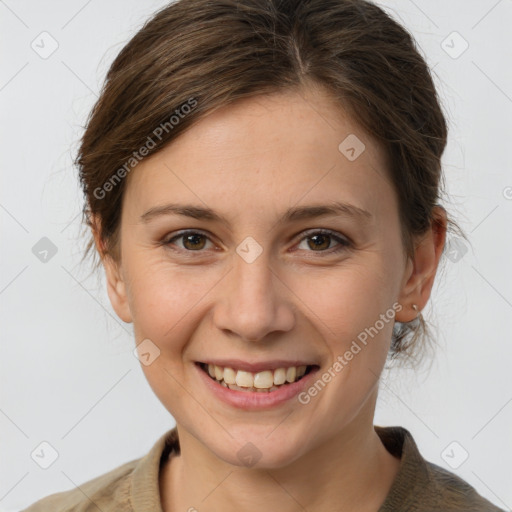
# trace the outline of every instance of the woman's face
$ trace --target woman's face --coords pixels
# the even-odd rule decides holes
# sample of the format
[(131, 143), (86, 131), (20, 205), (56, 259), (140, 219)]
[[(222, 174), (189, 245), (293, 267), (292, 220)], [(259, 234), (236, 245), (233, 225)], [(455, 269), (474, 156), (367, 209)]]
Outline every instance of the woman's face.
[[(141, 162), (129, 176), (123, 204), (121, 228), (121, 263), (118, 274), (108, 267), (109, 295), (118, 315), (126, 322), (133, 322), (143, 370), (153, 390), (180, 427), (192, 435), (208, 453), (235, 465), (283, 466), (338, 435), (350, 435), (372, 427), (378, 380), (389, 349), (395, 314), (401, 307), (416, 316), (405, 293), (412, 267), (405, 259), (401, 242), (397, 198), (385, 171), (383, 151), (324, 95), (310, 90), (306, 97), (293, 92), (244, 100), (207, 116), (162, 151)], [(255, 378), (264, 391), (236, 391), (217, 383), (197, 363), (213, 363), (233, 369), (219, 372), (219, 379), (233, 379), (245, 389)], [(307, 366), (308, 373), (295, 384), (284, 384), (269, 392), (267, 387), (287, 375), (293, 381), (293, 367)], [(347, 206), (328, 215), (320, 211), (342, 203)], [(154, 209), (175, 206), (159, 214)]]

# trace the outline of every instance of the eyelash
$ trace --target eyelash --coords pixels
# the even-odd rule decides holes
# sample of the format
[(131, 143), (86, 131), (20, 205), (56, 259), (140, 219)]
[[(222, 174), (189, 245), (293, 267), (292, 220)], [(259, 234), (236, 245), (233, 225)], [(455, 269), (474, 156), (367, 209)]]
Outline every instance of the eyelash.
[[(321, 251), (308, 251), (306, 252), (336, 254), (352, 247), (352, 243), (348, 239), (340, 237), (333, 231), (322, 229), (317, 230), (309, 231), (299, 240), (299, 244), (306, 239), (311, 238), (315, 235), (327, 235), (339, 243), (337, 247), (332, 250), (333, 248)], [(197, 230), (187, 230), (179, 233), (168, 239), (163, 241), (163, 245), (168, 247), (177, 252), (194, 253), (200, 253), (204, 252), (204, 249), (196, 250), (197, 251), (180, 248), (176, 249), (172, 247), (174, 241), (176, 240), (192, 234), (200, 235), (205, 237), (211, 241), (209, 236), (204, 232)]]

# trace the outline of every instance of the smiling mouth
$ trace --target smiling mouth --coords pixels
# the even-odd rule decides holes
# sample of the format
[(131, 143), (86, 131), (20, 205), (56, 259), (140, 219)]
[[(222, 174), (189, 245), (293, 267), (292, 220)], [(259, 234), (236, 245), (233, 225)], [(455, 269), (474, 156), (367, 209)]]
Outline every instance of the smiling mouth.
[(319, 367), (316, 365), (312, 365), (283, 368), (279, 368), (272, 370), (266, 370), (256, 373), (199, 362), (198, 365), (210, 378), (222, 386), (235, 390), (249, 392), (272, 392), (302, 379), (314, 369)]

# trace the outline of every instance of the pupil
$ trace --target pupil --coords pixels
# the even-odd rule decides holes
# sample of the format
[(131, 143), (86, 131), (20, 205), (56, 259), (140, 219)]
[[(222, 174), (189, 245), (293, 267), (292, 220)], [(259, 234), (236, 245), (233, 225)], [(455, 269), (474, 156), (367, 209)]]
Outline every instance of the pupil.
[[(321, 235), (315, 235), (309, 238), (313, 240), (318, 240), (318, 238), (323, 239), (324, 241), (329, 239), (329, 235), (323, 235), (319, 234)], [(326, 244), (324, 243), (323, 245), (321, 241), (320, 243), (314, 242), (313, 248), (322, 248), (321, 246)], [(327, 242), (327, 247), (325, 248), (328, 248), (329, 244), (329, 242)]]
[[(190, 234), (184, 237), (184, 245), (188, 248), (193, 248), (191, 249), (197, 248), (197, 241), (198, 237), (199, 239), (203, 237), (203, 235), (199, 234)], [(191, 247), (187, 246), (191, 240), (194, 240)], [(203, 246), (199, 247), (202, 248), (202, 247)]]

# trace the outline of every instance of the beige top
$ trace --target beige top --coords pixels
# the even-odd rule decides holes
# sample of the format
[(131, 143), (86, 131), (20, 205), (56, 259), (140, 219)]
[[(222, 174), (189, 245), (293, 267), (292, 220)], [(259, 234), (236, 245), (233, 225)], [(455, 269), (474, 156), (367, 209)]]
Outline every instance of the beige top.
[[(21, 512), (104, 512), (162, 512), (159, 490), (159, 472), (161, 466), (168, 456), (178, 453), (180, 449), (176, 426), (159, 438), (152, 448), (144, 457), (130, 461), (100, 476), (81, 484), (78, 488), (50, 495), (36, 502)], [(386, 499), (378, 512), (456, 512), (505, 512), (478, 494), (473, 487), (456, 475), (426, 460), (422, 457), (410, 432), (404, 428), (399, 426), (387, 427), (373, 426), (388, 451), (401, 459), (399, 470)]]

